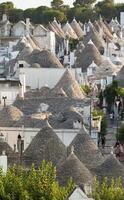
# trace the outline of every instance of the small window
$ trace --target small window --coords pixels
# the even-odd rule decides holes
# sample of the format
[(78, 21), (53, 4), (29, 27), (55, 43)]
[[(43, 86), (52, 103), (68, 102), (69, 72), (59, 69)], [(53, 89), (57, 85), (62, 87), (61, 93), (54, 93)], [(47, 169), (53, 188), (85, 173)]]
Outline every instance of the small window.
[(19, 64), (19, 68), (23, 68), (25, 66), (23, 64)]

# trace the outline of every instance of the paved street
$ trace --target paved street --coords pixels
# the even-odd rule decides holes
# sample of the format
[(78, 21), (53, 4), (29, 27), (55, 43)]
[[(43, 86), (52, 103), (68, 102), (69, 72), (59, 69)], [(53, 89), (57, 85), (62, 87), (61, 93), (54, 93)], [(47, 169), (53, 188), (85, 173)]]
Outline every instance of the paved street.
[[(105, 156), (110, 154), (112, 150), (112, 147), (114, 147), (116, 142), (116, 137), (117, 129), (117, 121), (116, 120), (112, 121), (110, 121), (109, 117), (107, 117), (108, 125), (106, 139), (105, 147), (103, 150), (101, 146), (100, 148), (102, 151), (102, 152)], [(120, 125), (121, 123), (120, 121), (118, 124)]]

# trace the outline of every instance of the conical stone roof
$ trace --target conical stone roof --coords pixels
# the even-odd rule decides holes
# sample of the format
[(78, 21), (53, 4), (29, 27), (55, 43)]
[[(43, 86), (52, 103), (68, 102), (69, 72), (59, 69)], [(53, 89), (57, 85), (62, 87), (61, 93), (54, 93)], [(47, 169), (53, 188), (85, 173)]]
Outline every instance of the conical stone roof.
[(67, 95), (63, 89), (64, 88), (55, 88), (51, 90), (50, 95), (50, 96), (59, 97), (67, 97)]
[(68, 22), (62, 27), (64, 28), (62, 28), (65, 34), (66, 35), (71, 38), (76, 39), (78, 39), (78, 36), (77, 35), (69, 23)]
[(83, 38), (84, 34), (82, 29), (79, 24), (76, 20), (75, 18), (74, 18), (70, 25), (71, 25), (71, 26), (75, 32), (79, 39), (82, 38)]
[(88, 71), (87, 70), (87, 69), (92, 62), (93, 60), (98, 66), (102, 63), (102, 59), (103, 60), (101, 55), (97, 48), (96, 47), (93, 43), (92, 41), (88, 42), (87, 44), (80, 55), (78, 56), (77, 57), (76, 62), (76, 66), (83, 69), (81, 70), (84, 72)]
[(27, 41), (26, 37), (22, 37), (13, 48), (15, 52), (16, 51), (22, 51), (27, 45)]
[(100, 52), (104, 53), (104, 43), (102, 37), (102, 35), (101, 37), (95, 29), (91, 29), (86, 35), (84, 38), (84, 42), (83, 40), (85, 46), (91, 39), (92, 41)]
[(63, 110), (61, 113), (63, 116), (64, 120), (70, 119), (78, 121), (79, 120), (81, 122), (83, 122), (83, 115), (77, 111), (77, 109), (72, 106), (70, 107), (69, 107)]
[(101, 36), (103, 36), (103, 32), (102, 29), (97, 21), (95, 20), (93, 24), (96, 30), (100, 35)]
[(34, 50), (30, 55), (26, 56), (25, 61), (31, 65), (34, 63), (38, 63), (39, 64), (44, 68), (63, 68), (62, 64), (60, 62), (56, 56), (51, 52), (47, 50), (43, 49), (45, 50), (40, 51), (38, 50)]
[(14, 124), (10, 126), (17, 127), (22, 127), (23, 126), (27, 128), (42, 128), (43, 124), (44, 124), (44, 120), (40, 118), (40, 120), (38, 117), (34, 117), (28, 113), (28, 115), (26, 115), (19, 120), (15, 123), (12, 123)]
[(85, 46), (82, 41), (79, 41), (78, 46), (75, 52), (75, 56), (78, 57), (82, 54), (82, 52), (85, 47)]
[(122, 179), (123, 185), (124, 183), (124, 166), (113, 156), (115, 155), (109, 155), (104, 162), (100, 165), (96, 167), (95, 172), (101, 182), (104, 178), (104, 177), (108, 177), (109, 181), (110, 180), (113, 178), (117, 178), (121, 177)]
[(79, 86), (79, 85), (74, 77), (71, 72), (67, 69), (63, 75), (60, 80), (56, 85), (54, 88), (54, 90), (58, 89), (57, 90), (62, 88), (64, 90), (68, 97), (73, 98), (82, 98), (80, 99), (84, 98), (84, 96)]
[(119, 86), (124, 87), (124, 66), (123, 66), (118, 73), (116, 78), (118, 82)]
[(24, 156), (24, 161), (26, 166), (31, 166), (32, 163), (35, 163), (35, 165), (37, 168), (40, 164), (42, 160), (51, 161), (52, 161), (55, 166), (61, 157), (66, 156), (66, 148), (64, 145), (53, 130), (49, 124), (45, 124), (44, 126), (33, 139), (32, 141), (26, 150), (25, 149)]
[[(7, 156), (7, 160), (8, 168), (11, 164), (12, 165), (18, 162), (19, 161), (19, 157), (18, 154), (15, 154), (15, 152), (13, 150), (5, 140), (6, 139), (2, 140), (1, 139), (1, 135), (0, 138), (0, 157), (2, 155), (6, 155)], [(15, 156), (16, 156), (16, 160), (15, 161)]]
[(95, 74), (95, 75), (98, 79), (105, 78), (105, 77), (110, 75), (111, 77), (112, 75), (112, 74), (117, 72), (117, 68), (116, 65), (113, 64), (110, 59), (106, 59), (105, 61), (104, 59), (99, 67), (97, 67)]
[(58, 38), (63, 38), (63, 34), (62, 36), (61, 33), (53, 26), (54, 25), (49, 22), (48, 29), (49, 27), (49, 30), (53, 31), (56, 35)]
[(86, 184), (92, 184), (93, 178), (92, 174), (91, 173), (85, 166), (77, 157), (74, 153), (71, 153), (64, 162), (59, 165), (58, 168), (57, 176), (59, 181), (61, 185), (65, 185), (69, 179), (70, 178), (72, 178), (75, 184), (80, 186), (84, 186)]
[(99, 25), (102, 29), (106, 38), (108, 38), (106, 39), (110, 41), (114, 38), (113, 37), (110, 31), (106, 25), (103, 21), (104, 20), (99, 20), (98, 23)]
[(51, 21), (51, 24), (55, 30), (58, 34), (60, 36), (63, 38), (65, 37), (65, 35), (61, 27), (60, 26), (60, 25), (57, 21), (55, 17), (52, 23)]
[(0, 154), (1, 156), (4, 151), (6, 156), (7, 155), (8, 156), (13, 154), (14, 153), (13, 150), (6, 141), (1, 141), (1, 138), (0, 141)]
[(3, 127), (13, 126), (14, 124), (15, 123), (23, 117), (23, 114), (17, 107), (13, 106), (8, 106), (4, 108), (0, 111), (0, 126)]
[(33, 50), (30, 46), (28, 47), (24, 47), (22, 51), (18, 54), (17, 59), (18, 60), (25, 60), (25, 57), (31, 54)]
[(75, 154), (89, 169), (102, 163), (100, 162), (103, 162), (103, 157), (101, 153), (94, 142), (93, 141), (90, 136), (83, 127), (82, 130), (78, 133), (69, 146), (69, 152), (72, 146), (74, 146), (75, 152)]

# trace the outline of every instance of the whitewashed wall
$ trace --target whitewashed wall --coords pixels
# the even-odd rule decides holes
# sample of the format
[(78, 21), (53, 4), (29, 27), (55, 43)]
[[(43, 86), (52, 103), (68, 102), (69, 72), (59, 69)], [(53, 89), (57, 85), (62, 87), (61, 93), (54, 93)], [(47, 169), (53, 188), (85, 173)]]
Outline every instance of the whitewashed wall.
[(18, 36), (16, 37), (23, 36), (24, 36), (26, 32), (26, 25), (22, 22), (20, 21), (14, 25), (12, 31), (13, 36)]
[(123, 28), (124, 25), (124, 12), (121, 12), (120, 15), (120, 23)]
[[(32, 140), (40, 130), (39, 128), (30, 128), (20, 127), (16, 128), (12, 127), (0, 127), (0, 133), (1, 131), (5, 138), (5, 140), (14, 150), (14, 145), (16, 144), (17, 146), (17, 138), (19, 134), (21, 135), (23, 140), (24, 140), (24, 150), (26, 149), (31, 142)], [(76, 136), (79, 132), (81, 130), (77, 129), (54, 129), (57, 135), (65, 145), (65, 146), (69, 146), (72, 141)], [(92, 135), (91, 135), (94, 142), (97, 144), (96, 132), (92, 132)]]
[(11, 105), (15, 100), (18, 94), (20, 94), (20, 88), (16, 87), (17, 88), (11, 87), (13, 88), (9, 87), (7, 89), (4, 85), (3, 88), (0, 86), (0, 96), (1, 106), (5, 105), (4, 104), (3, 98), (1, 97), (6, 96), (7, 97), (6, 101), (6, 105)]
[(90, 120), (90, 105), (86, 105), (88, 106), (84, 106), (83, 110), (84, 122), (85, 124), (89, 124)]
[(87, 200), (87, 196), (85, 194), (81, 194), (84, 192), (80, 191), (78, 190), (80, 189), (76, 190), (71, 194), (71, 197), (70, 195), (69, 200)]
[[(48, 87), (53, 88), (57, 83), (60, 79), (64, 73), (66, 69), (62, 68), (64, 69), (50, 68), (52, 69), (48, 68), (20, 68), (19, 71), (19, 73), (25, 73), (26, 77), (26, 86), (30, 86), (32, 90), (33, 89), (40, 88), (46, 85), (48, 85)], [(77, 77), (78, 75), (80, 79), (79, 73), (80, 75), (81, 73), (81, 68), (77, 68), (76, 71)], [(72, 72), (75, 77), (75, 69), (70, 69)]]
[[(24, 149), (26, 149), (32, 140), (40, 130), (41, 129), (35, 128), (25, 128), (21, 127), (17, 128), (9, 127), (10, 128), (6, 127), (1, 127), (0, 130), (5, 137), (5, 141), (14, 149), (14, 145), (16, 144), (17, 146), (17, 138), (19, 134), (21, 135), (23, 140), (24, 140)], [(70, 144), (79, 131), (79, 129), (54, 129), (54, 130), (63, 143), (67, 146)]]
[(94, 200), (92, 199), (87, 197), (85, 193), (79, 188), (76, 188), (69, 198), (69, 200)]
[(55, 38), (55, 33), (51, 31), (50, 32), (46, 32), (46, 35), (42, 36), (34, 36), (35, 40), (37, 41), (38, 45), (41, 49), (44, 49), (45, 48), (49, 50), (53, 53), (55, 54), (55, 41), (56, 43)]

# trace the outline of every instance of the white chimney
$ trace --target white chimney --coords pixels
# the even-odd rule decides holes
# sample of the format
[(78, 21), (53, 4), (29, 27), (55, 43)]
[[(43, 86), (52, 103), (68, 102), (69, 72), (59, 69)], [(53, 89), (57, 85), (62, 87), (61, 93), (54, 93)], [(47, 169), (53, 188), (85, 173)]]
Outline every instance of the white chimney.
[(7, 21), (7, 15), (5, 14), (3, 14), (2, 19), (3, 22)]
[(21, 97), (24, 98), (24, 95), (26, 91), (26, 77), (25, 72), (24, 74), (23, 72), (19, 74), (19, 78), (21, 83)]
[(5, 155), (5, 151), (3, 151), (1, 156), (0, 157), (0, 168), (2, 168), (4, 174), (5, 173), (7, 172), (7, 156)]
[(26, 18), (26, 36), (29, 36), (30, 32), (30, 18)]
[(74, 121), (73, 122), (73, 128), (76, 129), (81, 129), (82, 127), (82, 122), (78, 120)]

